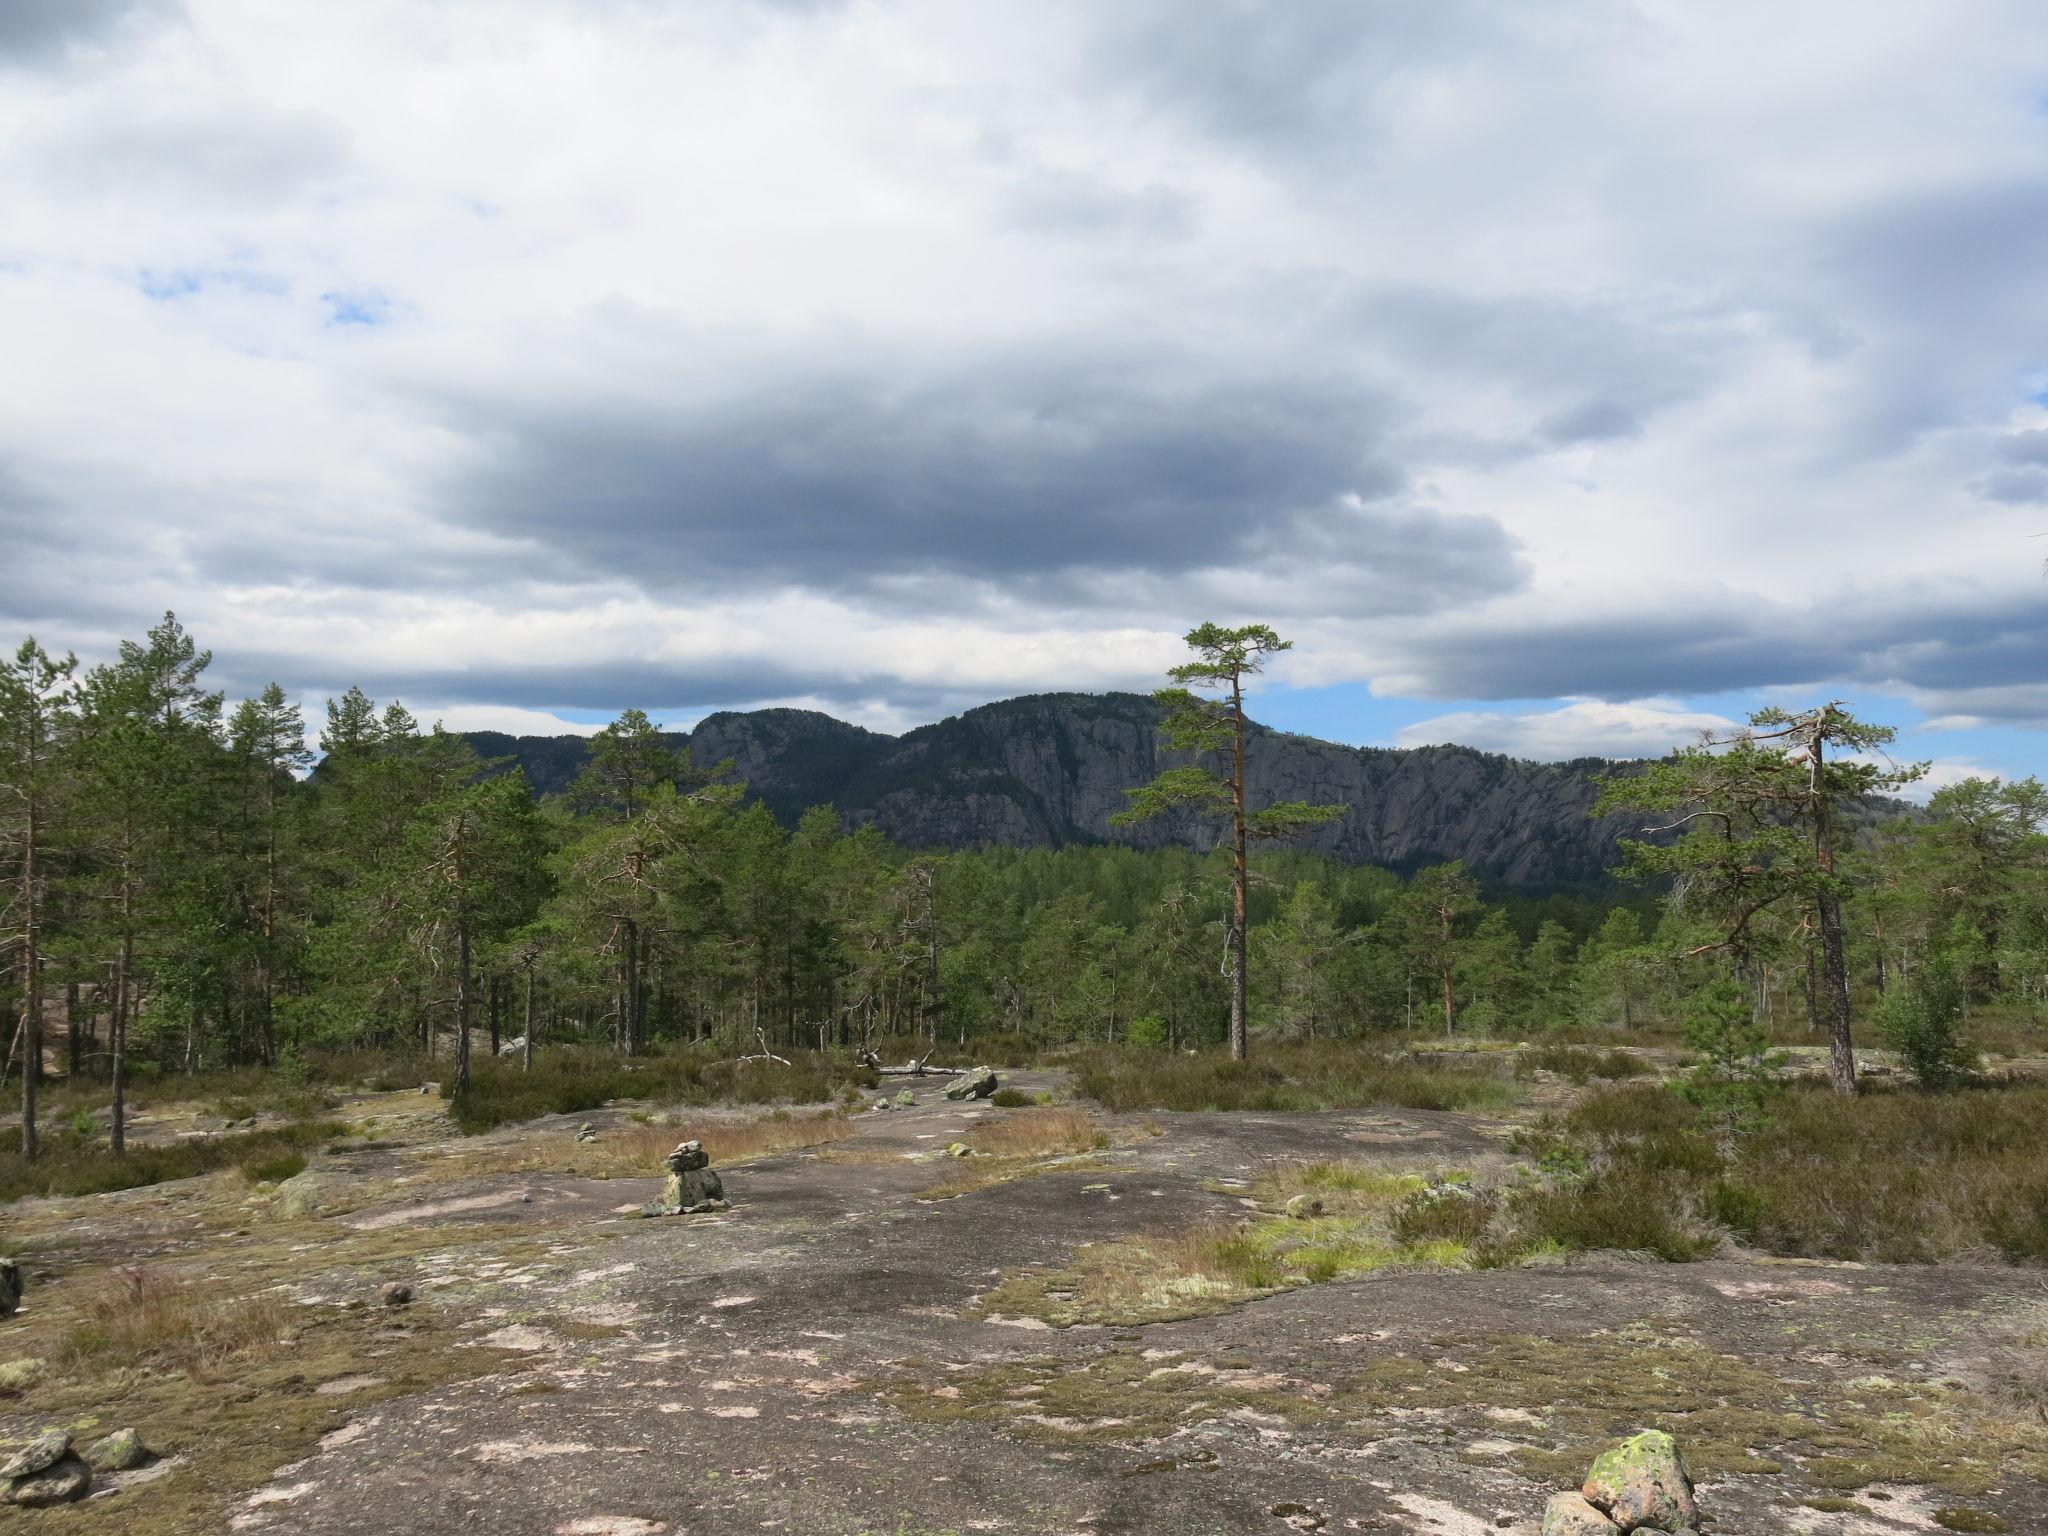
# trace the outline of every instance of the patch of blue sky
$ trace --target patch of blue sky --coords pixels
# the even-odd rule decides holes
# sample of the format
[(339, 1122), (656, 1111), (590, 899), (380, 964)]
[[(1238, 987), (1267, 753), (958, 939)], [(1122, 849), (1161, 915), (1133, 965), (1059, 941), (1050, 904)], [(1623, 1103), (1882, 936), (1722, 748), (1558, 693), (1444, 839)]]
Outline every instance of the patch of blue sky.
[(1438, 701), (1374, 696), (1367, 682), (1352, 682), (1315, 687), (1292, 687), (1262, 682), (1248, 704), (1249, 716), (1271, 728), (1354, 745), (1384, 746), (1393, 744), (1395, 735), (1401, 728), (1465, 706)]
[(321, 294), (319, 300), (329, 308), (326, 323), (329, 327), (363, 326), (374, 327), (387, 323), (393, 313), (393, 305), (389, 297), (376, 290), (334, 291)]
[(282, 275), (253, 268), (228, 266), (203, 268), (144, 268), (137, 274), (137, 287), (148, 298), (159, 301), (174, 301), (207, 292), (224, 292), (243, 295), (281, 295), (289, 291), (289, 280)]

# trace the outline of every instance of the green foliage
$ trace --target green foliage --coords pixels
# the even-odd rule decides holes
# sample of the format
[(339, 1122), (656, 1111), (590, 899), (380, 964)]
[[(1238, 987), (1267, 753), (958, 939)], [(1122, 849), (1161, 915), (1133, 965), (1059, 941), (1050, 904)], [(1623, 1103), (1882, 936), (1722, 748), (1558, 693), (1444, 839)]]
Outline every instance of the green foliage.
[(1954, 1087), (1976, 1065), (1976, 1055), (1961, 1037), (1960, 1026), (1967, 1006), (1962, 969), (1954, 960), (1945, 955), (1930, 959), (1904, 983), (1895, 983), (1880, 1001), (1873, 1018), (1879, 1034), (1887, 1046), (1897, 1052), (1923, 1088), (1939, 1091)]
[(1719, 978), (1701, 990), (1688, 1007), (1684, 1020), (1685, 1040), (1700, 1057), (1678, 1089), (1682, 1096), (1709, 1113), (1729, 1135), (1741, 1135), (1761, 1129), (1768, 1121), (1765, 1105), (1766, 1090), (1782, 1065), (1782, 1058), (1769, 1050), (1767, 1032), (1756, 1016), (1740, 985), (1731, 979)]
[(1158, 1013), (1147, 1013), (1132, 1019), (1125, 1030), (1125, 1042), (1134, 1048), (1153, 1049), (1165, 1046), (1168, 1042), (1168, 1026), (1166, 1020)]

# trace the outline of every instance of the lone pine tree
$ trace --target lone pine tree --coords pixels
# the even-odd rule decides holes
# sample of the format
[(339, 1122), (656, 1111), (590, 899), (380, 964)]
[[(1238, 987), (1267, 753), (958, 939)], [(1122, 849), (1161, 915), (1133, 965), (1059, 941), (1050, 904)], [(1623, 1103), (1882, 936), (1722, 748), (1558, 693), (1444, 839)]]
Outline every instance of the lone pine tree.
[[(1229, 1046), (1232, 1059), (1243, 1060), (1248, 1055), (1246, 949), (1249, 841), (1284, 837), (1343, 815), (1344, 806), (1284, 802), (1251, 811), (1246, 796), (1246, 719), (1243, 707), (1244, 680), (1263, 671), (1264, 657), (1292, 648), (1266, 625), (1226, 628), (1210, 621), (1184, 636), (1196, 659), (1168, 670), (1175, 685), (1153, 695), (1168, 710), (1159, 732), (1167, 749), (1222, 760), (1222, 772), (1196, 762), (1166, 769), (1146, 785), (1126, 790), (1130, 806), (1109, 818), (1113, 825), (1135, 825), (1177, 807), (1230, 818), (1233, 890), (1228, 941), (1228, 961), (1231, 984)], [(1194, 688), (1221, 690), (1221, 698), (1204, 698)]]

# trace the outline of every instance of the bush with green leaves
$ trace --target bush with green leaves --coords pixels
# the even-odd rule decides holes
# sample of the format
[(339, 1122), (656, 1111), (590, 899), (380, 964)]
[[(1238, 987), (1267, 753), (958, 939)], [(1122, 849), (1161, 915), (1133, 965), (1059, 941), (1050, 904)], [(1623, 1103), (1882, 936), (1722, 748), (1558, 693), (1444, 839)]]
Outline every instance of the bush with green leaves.
[(1952, 1087), (1975, 1067), (1976, 1055), (1961, 1037), (1961, 1025), (1966, 1006), (1966, 991), (1959, 968), (1945, 956), (1929, 960), (1904, 983), (1895, 983), (1880, 1000), (1873, 1019), (1880, 1037), (1895, 1051), (1924, 1088), (1940, 1091)]
[(1685, 1040), (1701, 1057), (1678, 1086), (1678, 1093), (1702, 1110), (1730, 1136), (1755, 1133), (1770, 1123), (1765, 1107), (1766, 1088), (1776, 1080), (1783, 1057), (1769, 1049), (1766, 1026), (1758, 1020), (1741, 986), (1731, 978), (1720, 978), (1700, 990), (1691, 1001), (1684, 1018)]

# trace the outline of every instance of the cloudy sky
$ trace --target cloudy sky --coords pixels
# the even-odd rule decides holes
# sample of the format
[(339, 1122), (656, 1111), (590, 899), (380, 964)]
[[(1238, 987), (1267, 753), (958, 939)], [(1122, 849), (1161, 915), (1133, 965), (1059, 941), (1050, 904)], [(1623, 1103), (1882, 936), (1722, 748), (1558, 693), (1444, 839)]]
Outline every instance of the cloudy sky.
[(862, 0), (5, 0), (0, 10), (0, 629), (97, 657), (175, 607), (235, 692), (275, 678), (311, 704), (353, 682), (453, 725), (584, 729), (632, 704), (679, 723), (715, 708), (798, 701), (891, 729), (1027, 690), (1152, 686), (1198, 620), (1264, 619), (1298, 640), (1256, 710), (1276, 725), (1362, 743), (1458, 740), (1534, 756), (1654, 752), (1765, 702), (1848, 697), (1949, 772), (2048, 770), (2048, 9), (2035, 0), (1568, 0), (1516, 7), (1487, 0), (1036, 0), (1029, 6)]

